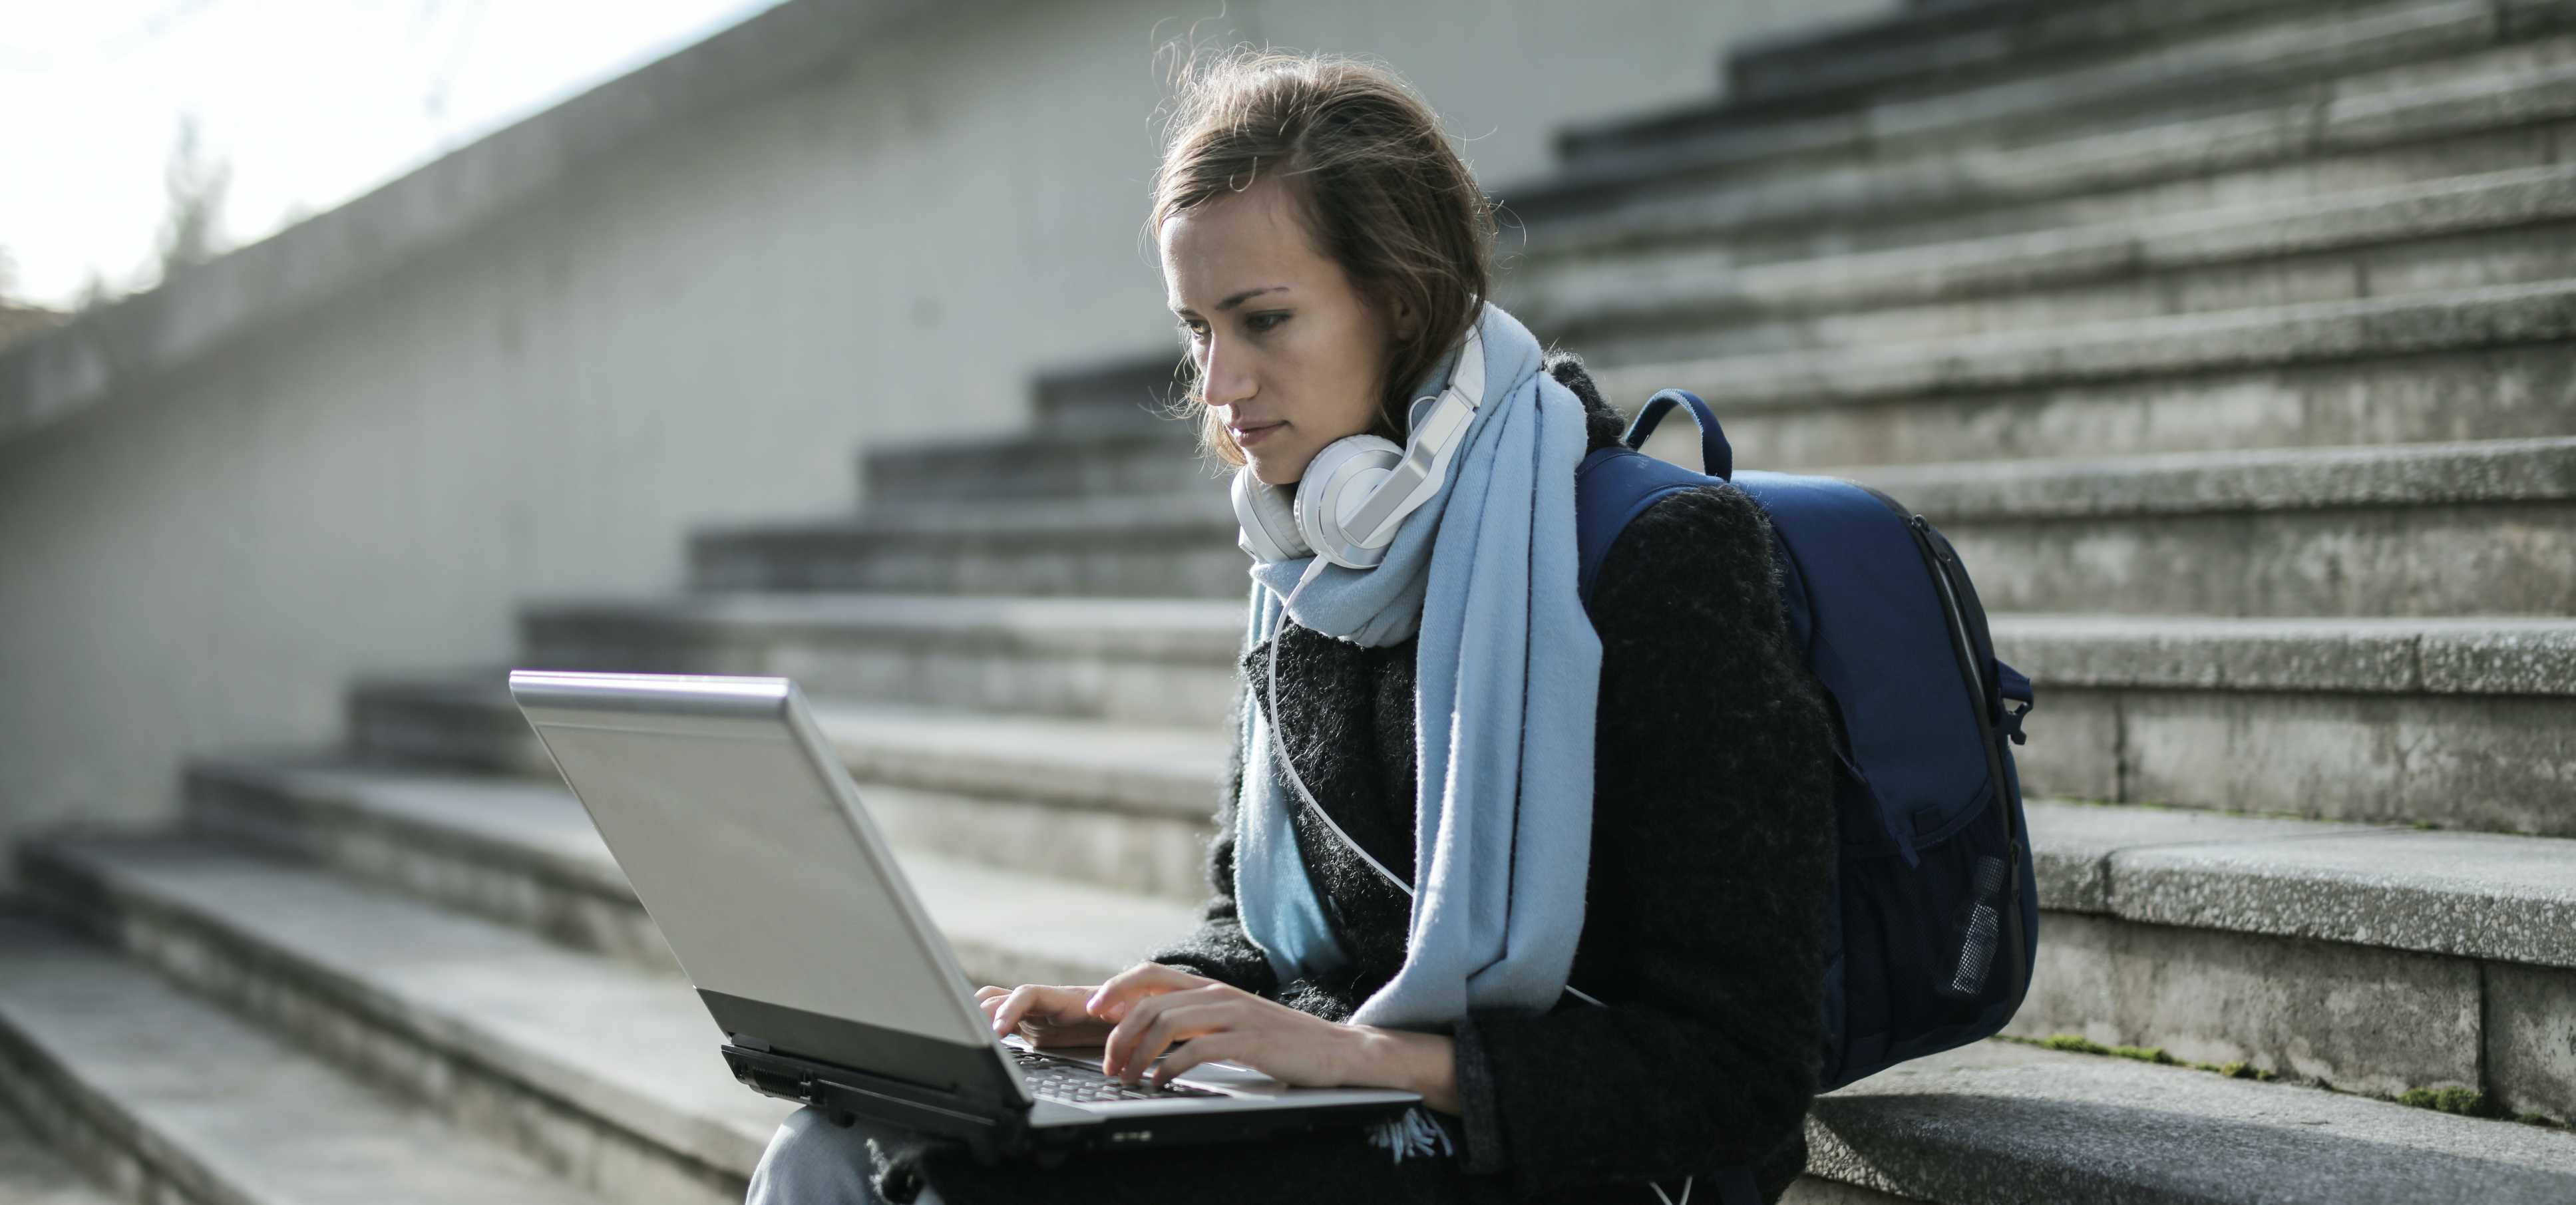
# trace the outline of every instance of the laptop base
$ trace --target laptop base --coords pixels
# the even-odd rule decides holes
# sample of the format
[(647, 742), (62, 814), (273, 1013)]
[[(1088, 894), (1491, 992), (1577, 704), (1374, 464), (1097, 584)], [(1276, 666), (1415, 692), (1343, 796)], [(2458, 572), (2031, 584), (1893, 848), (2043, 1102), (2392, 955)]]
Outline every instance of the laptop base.
[(853, 1118), (957, 1141), (981, 1164), (1023, 1158), (1051, 1168), (1078, 1151), (1196, 1143), (1240, 1142), (1321, 1130), (1363, 1127), (1403, 1112), (1409, 1105), (1387, 1103), (1120, 1116), (1113, 1111), (1083, 1112), (1087, 1120), (1066, 1124), (1032, 1125), (1028, 1107), (1006, 1107), (993, 1113), (973, 1109), (953, 1095), (857, 1069), (782, 1053), (757, 1051), (727, 1042), (719, 1050), (737, 1079), (762, 1094), (814, 1107), (844, 1126)]

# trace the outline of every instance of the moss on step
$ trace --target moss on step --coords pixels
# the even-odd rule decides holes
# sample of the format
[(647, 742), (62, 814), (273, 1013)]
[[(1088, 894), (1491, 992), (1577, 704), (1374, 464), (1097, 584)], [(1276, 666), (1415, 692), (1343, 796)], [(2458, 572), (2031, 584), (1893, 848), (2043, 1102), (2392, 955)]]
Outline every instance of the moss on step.
[[(2467, 1088), (2409, 1089), (2393, 1097), (2369, 1093), (2352, 1093), (2320, 1077), (2307, 1086), (2341, 1094), (2364, 1095), (2390, 1102), (2484, 1119), (2503, 1120), (2562, 1130), (2576, 1130), (2576, 1125), (2536, 1112), (2507, 1113), (2500, 1103), (2482, 1093)], [(2057, 1033), (2042, 1039), (2000, 1034), (1991, 1039), (2076, 1053), (2122, 1057), (2156, 1064), (2182, 1066), (2241, 1079), (2276, 1081), (2277, 1074), (2240, 1060), (2218, 1063), (2180, 1060), (2160, 1046), (2103, 1045), (2075, 1034)]]

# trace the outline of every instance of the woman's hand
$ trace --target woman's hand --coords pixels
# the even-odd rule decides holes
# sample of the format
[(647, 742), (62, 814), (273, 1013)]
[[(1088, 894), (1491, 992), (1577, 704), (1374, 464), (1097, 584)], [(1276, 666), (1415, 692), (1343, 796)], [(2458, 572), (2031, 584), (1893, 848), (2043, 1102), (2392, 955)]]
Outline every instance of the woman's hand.
[(1365, 1066), (1372, 1032), (1336, 1023), (1225, 984), (1148, 962), (1139, 964), (1102, 985), (1088, 1003), (1089, 1015), (1114, 1024), (1105, 1041), (1104, 1072), (1133, 1084), (1145, 1079), (1145, 1070), (1176, 1043), (1187, 1042), (1152, 1072), (1153, 1083), (1162, 1084), (1203, 1063), (1224, 1059), (1253, 1068), (1296, 1087), (1354, 1084)]
[(975, 1000), (984, 1011), (997, 1038), (1016, 1031), (1036, 1046), (1085, 1046), (1101, 1044), (1110, 1032), (1111, 1024), (1094, 1019), (1084, 1011), (1083, 1004), (1098, 990), (1096, 986), (1023, 985), (1010, 989), (987, 985), (978, 989)]
[[(1084, 1046), (1105, 1044), (1116, 1018), (1100, 1016), (1088, 1006), (1105, 986), (1023, 985), (1011, 990), (989, 985), (977, 989), (976, 1001), (985, 1012), (998, 1038), (1016, 1030), (1036, 1046)], [(1120, 977), (1124, 979), (1148, 967), (1163, 973), (1148, 980), (1138, 980), (1135, 989), (1138, 994), (1216, 984), (1213, 980), (1154, 963), (1142, 963)]]

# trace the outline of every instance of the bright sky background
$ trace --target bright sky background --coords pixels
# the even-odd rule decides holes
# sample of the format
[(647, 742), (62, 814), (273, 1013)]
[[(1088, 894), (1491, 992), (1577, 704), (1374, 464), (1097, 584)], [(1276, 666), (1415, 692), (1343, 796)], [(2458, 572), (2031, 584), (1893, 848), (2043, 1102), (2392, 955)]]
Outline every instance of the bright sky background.
[(166, 210), (163, 175), (184, 111), (196, 112), (201, 145), (232, 168), (219, 245), (255, 242), (304, 215), (329, 210), (464, 144), (749, 18), (773, 0), (0, 0), (0, 251), (15, 263), (13, 298), (61, 307), (73, 304), (95, 268), (117, 294), (157, 277), (157, 245)]

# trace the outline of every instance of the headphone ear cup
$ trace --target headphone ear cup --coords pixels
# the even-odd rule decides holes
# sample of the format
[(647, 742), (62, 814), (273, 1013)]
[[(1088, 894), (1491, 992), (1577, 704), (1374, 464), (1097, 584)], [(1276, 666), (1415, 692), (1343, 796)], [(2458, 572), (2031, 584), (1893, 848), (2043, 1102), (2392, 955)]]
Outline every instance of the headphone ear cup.
[(1354, 559), (1351, 548), (1356, 536), (1341, 529), (1341, 514), (1353, 512), (1390, 476), (1405, 454), (1403, 446), (1375, 435), (1355, 435), (1338, 440), (1322, 449), (1311, 461), (1299, 483), (1295, 513), (1297, 529), (1307, 547), (1331, 562), (1350, 568), (1371, 568), (1383, 555), (1383, 550), (1361, 550)]
[(1279, 488), (1260, 481), (1247, 466), (1236, 471), (1230, 490), (1240, 529), (1239, 546), (1258, 561), (1271, 562), (1295, 559), (1311, 555), (1312, 547), (1303, 539), (1293, 501)]

